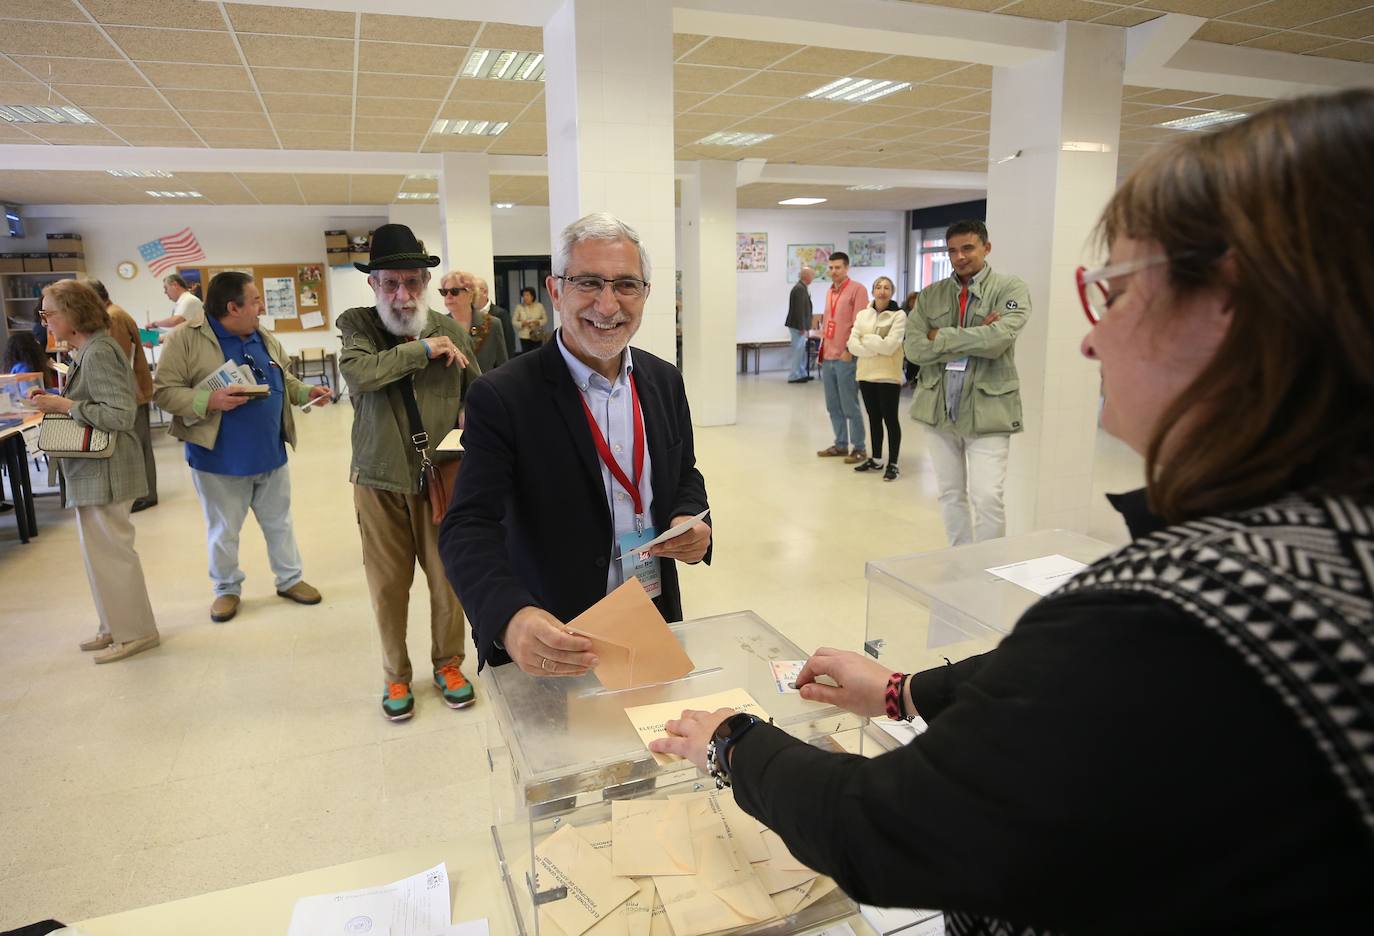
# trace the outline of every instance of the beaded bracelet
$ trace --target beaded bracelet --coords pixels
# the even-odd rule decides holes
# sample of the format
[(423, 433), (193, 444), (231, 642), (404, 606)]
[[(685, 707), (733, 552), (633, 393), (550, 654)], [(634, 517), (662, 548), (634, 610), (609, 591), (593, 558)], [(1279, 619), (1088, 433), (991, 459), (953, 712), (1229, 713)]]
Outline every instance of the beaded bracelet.
[(905, 675), (899, 672), (893, 672), (889, 678), (884, 696), (885, 708), (885, 713), (889, 719), (896, 721), (903, 720), (904, 707), (902, 697), (902, 692), (905, 679)]

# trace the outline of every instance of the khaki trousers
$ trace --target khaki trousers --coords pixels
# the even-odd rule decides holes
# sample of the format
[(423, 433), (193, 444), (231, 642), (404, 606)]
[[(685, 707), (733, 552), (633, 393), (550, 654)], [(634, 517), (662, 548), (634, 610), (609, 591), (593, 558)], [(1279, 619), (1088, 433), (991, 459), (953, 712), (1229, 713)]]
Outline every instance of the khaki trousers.
[(130, 517), (132, 501), (94, 506), (76, 507), (78, 530), (86, 569), (99, 621), (99, 633), (110, 635), (117, 644), (158, 634), (139, 556), (134, 549), (135, 529)]
[(456, 656), (461, 664), (465, 656), (464, 612), (445, 575), (438, 547), (438, 527), (431, 522), (429, 501), (424, 497), (389, 492), (354, 484), (354, 497), (361, 536), (364, 568), (382, 645), (384, 670), (388, 682), (411, 683), (412, 670), (406, 646), (407, 616), (410, 594), (417, 559), (427, 578), (430, 598), (431, 658), (436, 668)]

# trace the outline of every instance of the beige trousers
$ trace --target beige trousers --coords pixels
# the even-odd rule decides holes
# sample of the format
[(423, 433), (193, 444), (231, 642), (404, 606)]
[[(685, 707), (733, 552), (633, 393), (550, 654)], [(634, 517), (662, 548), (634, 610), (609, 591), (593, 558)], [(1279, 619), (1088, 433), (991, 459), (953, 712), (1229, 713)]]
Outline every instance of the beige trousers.
[(431, 654), (433, 666), (439, 666), (456, 656), (461, 664), (465, 656), (464, 612), (445, 575), (438, 547), (438, 527), (431, 522), (429, 500), (420, 496), (389, 492), (354, 484), (354, 497), (361, 536), (364, 568), (382, 645), (384, 669), (387, 682), (411, 683), (412, 670), (406, 646), (407, 614), (416, 561), (427, 578), (430, 600)]
[(79, 535), (86, 569), (99, 621), (99, 633), (110, 635), (117, 644), (158, 634), (139, 556), (134, 549), (135, 529), (130, 517), (132, 500), (97, 506), (80, 506), (76, 508)]

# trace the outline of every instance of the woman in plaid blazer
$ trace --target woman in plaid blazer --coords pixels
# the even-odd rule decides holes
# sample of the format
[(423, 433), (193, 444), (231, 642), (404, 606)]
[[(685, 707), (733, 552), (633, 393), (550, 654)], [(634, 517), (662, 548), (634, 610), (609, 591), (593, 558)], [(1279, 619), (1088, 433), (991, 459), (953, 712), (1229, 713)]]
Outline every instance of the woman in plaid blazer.
[(124, 659), (159, 644), (159, 637), (139, 558), (134, 548), (134, 528), (130, 518), (133, 500), (148, 493), (140, 442), (134, 432), (137, 407), (131, 362), (108, 332), (109, 318), (104, 304), (89, 286), (74, 280), (62, 280), (43, 289), (41, 316), (58, 340), (69, 342), (74, 351), (64, 396), (34, 388), (29, 398), (45, 414), (66, 414), (82, 426), (109, 432), (114, 450), (110, 458), (62, 458), (57, 460), (66, 484), (67, 505), (75, 507), (84, 560), (99, 620), (98, 634), (80, 644), (81, 650), (96, 651), (96, 664)]

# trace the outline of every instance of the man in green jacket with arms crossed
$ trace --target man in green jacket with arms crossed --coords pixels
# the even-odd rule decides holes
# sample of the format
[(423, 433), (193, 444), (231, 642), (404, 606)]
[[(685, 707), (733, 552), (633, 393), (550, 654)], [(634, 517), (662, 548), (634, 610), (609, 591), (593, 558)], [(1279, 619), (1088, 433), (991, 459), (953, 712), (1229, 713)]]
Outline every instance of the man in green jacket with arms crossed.
[(1005, 512), (1003, 500), (1010, 434), (1022, 431), (1022, 411), (1013, 345), (1032, 310), (1028, 288), (1018, 276), (995, 273), (985, 261), (992, 248), (984, 222), (969, 219), (949, 226), (945, 242), (953, 268), (952, 276), (923, 290), (908, 321), (905, 342), (906, 358), (922, 366), (910, 415), (931, 428), (925, 434), (936, 474), (946, 533), (952, 546), (1005, 536)]
[(408, 226), (388, 223), (373, 232), (369, 264), (354, 264), (365, 273), (377, 299), (375, 306), (350, 308), (337, 319), (341, 335), (340, 369), (355, 405), (350, 474), (362, 542), (364, 569), (382, 641), (385, 687), (381, 709), (388, 720), (401, 721), (413, 716), (412, 672), (406, 646), (407, 612), (416, 562), (425, 572), (429, 591), (433, 682), (450, 708), (465, 708), (475, 701), (474, 689), (459, 670), (465, 657), (464, 612), (448, 581), (438, 551), (438, 526), (432, 522), (429, 501), (420, 488), (421, 458), (415, 447), (403, 387), (412, 387), (431, 459), (437, 463), (455, 456), (436, 452), (436, 447), (456, 425), (468, 388), (480, 373), (468, 335), (450, 317), (431, 310), (426, 299), (431, 269), (441, 261), (427, 254)]

